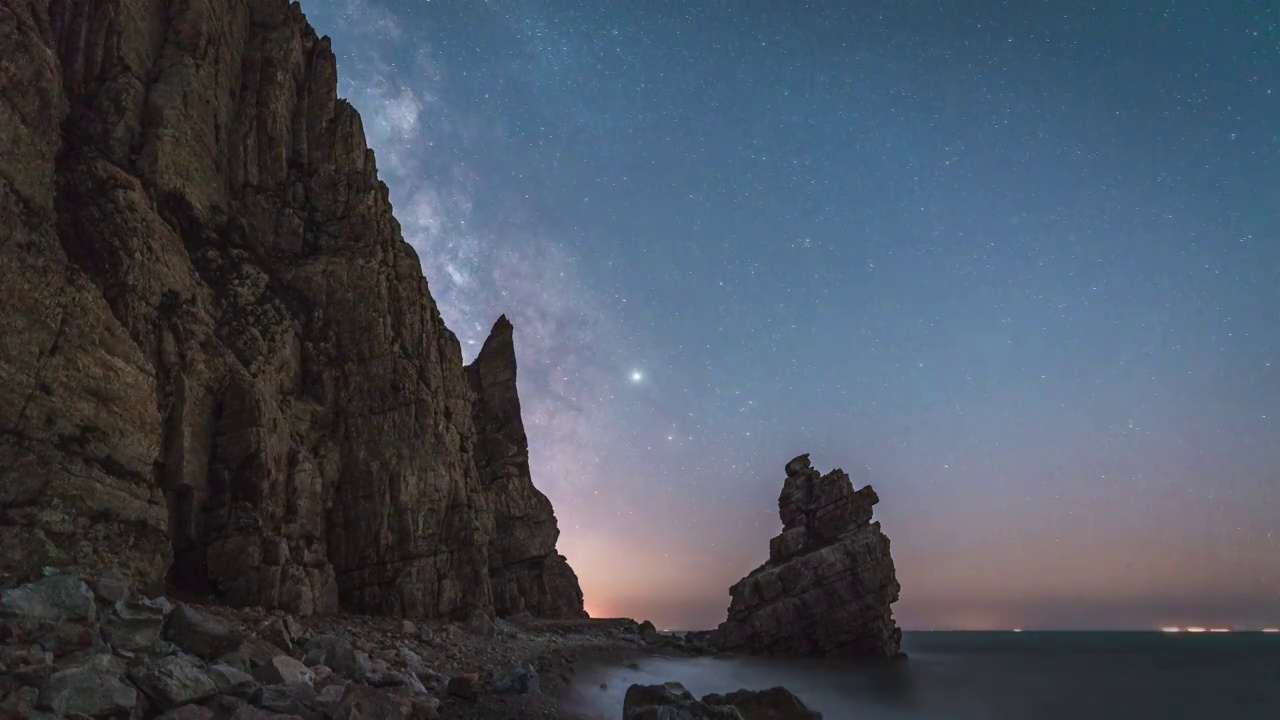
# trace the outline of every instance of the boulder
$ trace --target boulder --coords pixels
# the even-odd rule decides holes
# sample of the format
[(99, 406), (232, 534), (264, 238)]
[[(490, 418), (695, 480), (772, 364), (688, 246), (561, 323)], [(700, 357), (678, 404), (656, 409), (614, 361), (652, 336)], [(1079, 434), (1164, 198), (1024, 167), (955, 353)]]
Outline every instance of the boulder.
[(128, 677), (158, 708), (169, 708), (206, 700), (217, 694), (217, 686), (196, 660), (179, 654), (156, 658), (150, 658), (143, 664), (129, 668)]
[(210, 660), (237, 649), (244, 636), (226, 621), (212, 614), (184, 603), (179, 603), (170, 614), (164, 630), (164, 637), (185, 651), (202, 659)]
[(167, 616), (172, 608), (167, 599), (162, 597), (154, 599), (118, 599), (103, 616), (100, 629), (103, 639), (115, 649), (136, 652), (140, 652), (150, 649), (161, 636)]
[(782, 687), (774, 687), (760, 691), (740, 690), (723, 695), (715, 694), (704, 696), (701, 701), (710, 706), (731, 706), (737, 709), (744, 720), (822, 720), (822, 714), (811, 710), (792, 692)]
[(323, 665), (328, 667), (340, 676), (349, 679), (355, 679), (360, 671), (354, 647), (348, 640), (338, 636), (325, 634), (312, 637), (305, 646), (305, 653), (304, 662), (308, 665)]
[(71, 715), (77, 713), (94, 718), (113, 717), (130, 717), (139, 703), (138, 692), (124, 680), (125, 664), (120, 659), (107, 655), (94, 655), (81, 665), (62, 669), (51, 674), (39, 697), (38, 705), (59, 715)]
[(722, 652), (812, 656), (847, 656), (885, 658), (900, 656), (901, 633), (893, 618), (891, 606), (899, 597), (900, 587), (896, 577), (888, 539), (877, 522), (872, 522), (872, 507), (880, 500), (870, 485), (855, 491), (848, 475), (838, 468), (824, 476), (812, 467), (808, 455), (801, 455), (786, 464), (787, 475), (778, 502), (783, 531), (771, 541), (769, 560), (733, 586), (727, 618), (707, 640)]
[(624, 698), (623, 720), (742, 720), (742, 715), (733, 707), (708, 705), (698, 700), (679, 683), (670, 682), (660, 685), (646, 685), (634, 684), (629, 687)]
[(278, 655), (256, 669), (253, 673), (253, 679), (264, 684), (302, 684), (311, 685), (315, 678), (314, 672), (303, 663), (287, 655)]
[(495, 693), (502, 694), (537, 694), (541, 692), (540, 682), (537, 671), (530, 665), (526, 663), (511, 668), (497, 675), (492, 682), (492, 688)]

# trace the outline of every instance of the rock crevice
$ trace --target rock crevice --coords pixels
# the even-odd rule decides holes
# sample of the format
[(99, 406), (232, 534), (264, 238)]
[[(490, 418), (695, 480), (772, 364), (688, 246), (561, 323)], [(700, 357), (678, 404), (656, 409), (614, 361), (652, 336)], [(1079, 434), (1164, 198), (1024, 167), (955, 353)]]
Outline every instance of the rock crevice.
[(711, 642), (722, 651), (781, 655), (891, 657), (900, 656), (901, 631), (893, 620), (891, 604), (898, 599), (900, 587), (895, 575), (889, 540), (873, 518), (873, 507), (880, 499), (869, 485), (855, 491), (848, 475), (838, 468), (824, 475), (812, 467), (807, 453), (791, 460), (785, 467), (787, 476), (777, 504), (784, 530), (770, 541), (770, 559), (733, 586), (727, 618), (712, 634)]
[(47, 565), (113, 573), (152, 593), (166, 584), (230, 602), (310, 614), (346, 610), (420, 617), (523, 612), (556, 617), (583, 615), (578, 580), (555, 548), (558, 532), (550, 503), (532, 484), (516, 389), (512, 327), (501, 318), (481, 358), (465, 369), (458, 341), (444, 325), (412, 248), (403, 241), (357, 113), (336, 95), (336, 62), (327, 39), (317, 37), (295, 2), (257, 0), (224, 3), (142, 0), (89, 4), (59, 0), (12, 0), (0, 8), (0, 345), (0, 574), (30, 577)]

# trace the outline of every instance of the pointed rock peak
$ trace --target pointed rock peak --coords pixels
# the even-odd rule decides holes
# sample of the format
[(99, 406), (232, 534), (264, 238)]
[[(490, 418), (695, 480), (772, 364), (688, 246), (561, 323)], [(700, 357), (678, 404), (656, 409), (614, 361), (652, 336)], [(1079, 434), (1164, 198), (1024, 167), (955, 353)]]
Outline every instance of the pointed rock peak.
[(512, 324), (504, 313), (496, 320), (477, 357), (477, 362), (482, 360), (487, 362), (499, 359), (508, 359), (514, 363), (515, 355), (513, 333), (514, 329)]

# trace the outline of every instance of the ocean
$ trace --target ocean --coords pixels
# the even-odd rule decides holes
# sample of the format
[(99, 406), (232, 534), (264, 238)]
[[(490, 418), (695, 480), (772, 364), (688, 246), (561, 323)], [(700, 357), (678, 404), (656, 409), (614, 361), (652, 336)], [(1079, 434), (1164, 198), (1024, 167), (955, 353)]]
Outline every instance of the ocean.
[(695, 695), (783, 685), (831, 720), (1280, 720), (1280, 635), (1257, 633), (1206, 634), (1126, 632), (906, 632), (902, 646), (910, 659), (895, 663), (856, 663), (828, 661), (652, 656), (638, 660), (638, 668), (615, 665), (597, 665), (580, 668), (562, 706), (585, 720), (621, 720), (624, 693), (630, 684), (679, 681)]

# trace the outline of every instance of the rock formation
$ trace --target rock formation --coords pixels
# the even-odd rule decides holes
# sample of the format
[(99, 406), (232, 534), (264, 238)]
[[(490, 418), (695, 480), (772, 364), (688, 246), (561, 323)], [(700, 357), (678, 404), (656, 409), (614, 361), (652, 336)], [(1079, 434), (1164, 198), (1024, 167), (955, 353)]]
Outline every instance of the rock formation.
[(669, 682), (661, 685), (646, 685), (634, 684), (628, 687), (624, 700), (623, 720), (822, 720), (823, 714), (811, 710), (793, 693), (781, 686), (758, 691), (742, 689), (725, 695), (709, 694), (698, 700), (679, 682)]
[(882, 533), (878, 522), (872, 523), (872, 508), (880, 499), (869, 485), (855, 492), (850, 477), (838, 468), (823, 476), (811, 466), (807, 453), (792, 460), (785, 467), (787, 476), (777, 505), (784, 530), (770, 541), (770, 559), (732, 587), (727, 620), (713, 633), (712, 642), (721, 651), (787, 655), (893, 657), (900, 655), (901, 634), (892, 617), (891, 604), (898, 599), (900, 587), (896, 579), (888, 537)]
[(403, 241), (356, 111), (336, 96), (336, 65), (328, 39), (316, 37), (296, 3), (274, 0), (225, 2), (8, 0), (0, 8), (0, 575), (31, 578), (44, 566), (79, 568), (154, 593), (166, 584), (235, 604), (277, 607), (303, 615), (339, 609), (419, 617), (522, 612), (553, 616), (583, 615), (577, 579), (554, 547), (558, 532), (549, 501), (532, 486), (516, 394), (511, 325), (501, 318), (478, 361), (465, 370), (458, 341), (442, 322), (413, 249)]

